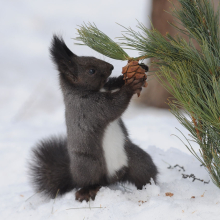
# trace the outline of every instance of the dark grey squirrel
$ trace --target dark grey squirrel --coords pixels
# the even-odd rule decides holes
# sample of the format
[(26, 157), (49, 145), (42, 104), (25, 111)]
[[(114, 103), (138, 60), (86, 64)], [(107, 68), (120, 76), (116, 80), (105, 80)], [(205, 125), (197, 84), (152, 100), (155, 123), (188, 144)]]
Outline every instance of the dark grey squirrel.
[(151, 177), (156, 183), (156, 179), (158, 171), (149, 154), (131, 142), (128, 133), (124, 124), (120, 117), (127, 108), (133, 95), (140, 92), (144, 83), (143, 79), (131, 79), (125, 84), (122, 76), (109, 78), (113, 69), (112, 65), (95, 57), (78, 56), (71, 52), (66, 45), (61, 37), (54, 35), (50, 49), (51, 57), (59, 72), (59, 79), (64, 99), (65, 107), (65, 114), (67, 130), (67, 137), (53, 137), (40, 141), (32, 151), (32, 160), (30, 163), (30, 173), (32, 182), (37, 192), (41, 192), (50, 198), (54, 198), (58, 195), (62, 195), (74, 189), (78, 190), (75, 195), (76, 199), (80, 201), (94, 199), (101, 186), (106, 186), (118, 182), (129, 182), (134, 184), (139, 190), (150, 181)]

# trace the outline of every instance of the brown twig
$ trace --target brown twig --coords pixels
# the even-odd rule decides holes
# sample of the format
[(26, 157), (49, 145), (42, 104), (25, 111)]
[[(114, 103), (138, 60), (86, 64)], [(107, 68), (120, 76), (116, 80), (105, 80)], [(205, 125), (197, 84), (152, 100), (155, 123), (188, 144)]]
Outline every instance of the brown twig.
[(191, 113), (192, 120), (194, 124), (197, 135), (197, 136), (201, 142), (202, 140), (202, 139), (200, 135), (200, 133), (197, 127), (199, 127), (197, 125), (196, 118), (195, 120), (194, 115), (193, 117)]

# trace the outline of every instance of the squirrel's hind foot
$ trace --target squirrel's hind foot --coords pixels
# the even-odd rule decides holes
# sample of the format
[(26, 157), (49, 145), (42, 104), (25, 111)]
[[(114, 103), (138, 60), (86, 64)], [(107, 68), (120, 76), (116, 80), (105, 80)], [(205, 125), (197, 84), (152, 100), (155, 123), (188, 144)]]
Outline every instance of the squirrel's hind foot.
[(99, 190), (102, 187), (98, 185), (92, 185), (94, 186), (84, 187), (82, 188), (75, 193), (75, 199), (81, 202), (85, 200), (86, 201), (88, 202), (90, 199), (91, 198), (93, 200), (95, 200), (96, 195)]

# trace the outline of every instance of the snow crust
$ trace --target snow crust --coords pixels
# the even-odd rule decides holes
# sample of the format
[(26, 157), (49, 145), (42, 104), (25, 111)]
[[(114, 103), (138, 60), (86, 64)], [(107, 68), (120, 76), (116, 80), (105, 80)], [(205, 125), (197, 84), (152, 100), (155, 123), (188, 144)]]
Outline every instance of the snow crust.
[[(126, 63), (105, 58), (86, 47), (73, 45), (77, 25), (88, 21), (95, 22), (97, 26), (111, 37), (120, 36), (121, 27), (113, 22), (118, 22), (123, 25), (133, 27), (137, 24), (135, 18), (147, 25), (147, 15), (150, 15), (150, 1), (141, 0), (137, 2), (131, 1), (113, 0), (97, 1), (99, 0), (63, 1), (59, 0), (47, 1), (40, 0), (36, 1), (23, 0), (19, 1), (3, 1), (0, 8), (1, 42), (0, 60), (1, 64), (0, 79), (0, 188), (0, 219), (18, 220), (41, 219), (69, 219), (80, 220), (84, 219), (99, 220), (134, 220), (161, 220), (165, 219), (174, 220), (201, 220), (205, 219), (220, 220), (220, 191), (210, 180), (209, 185), (197, 180), (192, 183), (192, 178), (182, 178), (182, 174), (193, 174), (198, 178), (207, 182), (211, 179), (207, 172), (189, 152), (179, 139), (170, 135), (175, 134), (182, 138), (181, 134), (174, 127), (178, 127), (188, 138), (188, 133), (169, 112), (150, 108), (137, 108), (132, 103), (123, 118), (130, 134), (132, 141), (148, 152), (152, 157), (160, 172), (158, 184), (147, 184), (143, 190), (138, 190), (132, 185), (127, 184), (123, 185), (119, 184), (101, 188), (95, 201), (79, 203), (75, 200), (73, 191), (55, 200), (46, 200), (38, 194), (34, 194), (33, 190), (28, 180), (27, 169), (31, 149), (38, 140), (53, 135), (66, 134), (66, 129), (64, 119), (64, 108), (60, 89), (58, 84), (56, 71), (49, 57), (48, 49), (53, 32), (61, 34), (69, 47), (78, 55), (91, 55), (110, 62), (115, 66), (113, 75), (119, 75), (121, 67)], [(184, 167), (185, 171), (180, 168), (168, 169), (169, 166), (174, 166), (178, 164)], [(129, 51), (129, 56), (137, 56), (136, 52)], [(194, 149), (198, 151), (199, 147), (193, 144)], [(166, 196), (166, 193), (171, 193), (172, 197)]]
[[(54, 200), (46, 200), (39, 194), (35, 194), (29, 183), (27, 175), (27, 163), (30, 153), (30, 149), (37, 140), (45, 136), (46, 133), (57, 134), (59, 130), (65, 133), (65, 126), (63, 120), (56, 120), (50, 124), (41, 124), (32, 121), (31, 123), (23, 122), (6, 125), (6, 129), (1, 128), (0, 167), (0, 173), (1, 177), (0, 186), (0, 207), (1, 219), (95, 219), (170, 219), (168, 220), (186, 219), (190, 220), (211, 219), (215, 220), (219, 219), (220, 209), (220, 191), (211, 181), (207, 172), (176, 137), (169, 135), (173, 133), (179, 134), (173, 127), (180, 127), (176, 119), (167, 111), (152, 109), (142, 109), (136, 108), (132, 103), (129, 109), (124, 116), (124, 120), (133, 141), (149, 153), (158, 167), (160, 173), (157, 186), (154, 183), (146, 185), (143, 190), (137, 190), (132, 184), (118, 184), (107, 187), (102, 187), (97, 195), (96, 200), (88, 203), (75, 201), (74, 190), (62, 197)], [(190, 175), (193, 174), (198, 178), (210, 183), (206, 184), (197, 180), (192, 183), (192, 178), (182, 178), (182, 173)], [(178, 167), (171, 169), (167, 169), (171, 165), (172, 167), (177, 164), (183, 166), (185, 171)], [(139, 116), (131, 118), (130, 111), (134, 112)], [(166, 196), (166, 193), (173, 193), (172, 197)], [(41, 116), (37, 120), (42, 121)], [(186, 134), (186, 130), (180, 129)]]

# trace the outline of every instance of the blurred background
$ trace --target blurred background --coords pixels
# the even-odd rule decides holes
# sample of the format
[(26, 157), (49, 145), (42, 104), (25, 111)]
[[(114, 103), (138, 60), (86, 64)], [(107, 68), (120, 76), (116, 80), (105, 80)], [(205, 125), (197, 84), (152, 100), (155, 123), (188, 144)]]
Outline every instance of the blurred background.
[[(0, 111), (0, 142), (2, 149), (18, 145), (19, 147), (23, 145), (30, 146), (41, 137), (53, 134), (65, 133), (64, 110), (64, 106), (61, 93), (58, 82), (58, 75), (56, 69), (51, 61), (48, 48), (49, 48), (52, 36), (54, 33), (62, 35), (68, 47), (75, 53), (80, 56), (94, 56), (104, 60), (113, 64), (115, 68), (114, 67), (113, 76), (120, 76), (122, 67), (126, 65), (126, 61), (116, 61), (99, 54), (86, 46), (82, 46), (74, 45), (74, 39), (77, 35), (76, 27), (84, 22), (94, 22), (98, 28), (112, 38), (119, 37), (123, 28), (116, 23), (136, 29), (137, 20), (150, 28), (150, 19), (156, 28), (164, 34), (168, 31), (173, 36), (175, 32), (166, 21), (172, 22), (171, 15), (165, 12), (170, 10), (172, 6), (170, 2), (166, 0), (140, 0), (135, 2), (131, 0), (107, 0), (103, 1), (95, 0), (91, 1), (87, 0), (73, 1), (75, 0), (49, 0), (45, 1), (41, 0), (35, 1), (22, 0), (18, 1), (12, 0), (2, 1), (0, 10), (1, 40), (0, 60), (1, 64), (0, 79), (0, 102), (1, 106)], [(143, 112), (149, 107), (167, 108), (165, 101), (169, 95), (159, 84), (155, 78), (151, 76), (148, 87), (142, 93), (140, 98), (134, 97), (132, 105), (141, 108)], [(127, 51), (130, 56), (138, 56), (138, 52), (134, 51)]]
[[(117, 76), (121, 74), (121, 68), (127, 63), (119, 61), (111, 60), (85, 46), (80, 46), (74, 45), (74, 39), (76, 36), (76, 28), (84, 22), (94, 22), (99, 28), (113, 39), (121, 35), (122, 27), (116, 24), (117, 22), (125, 26), (130, 26), (135, 28), (136, 23), (136, 19), (149, 26), (149, 18), (151, 11), (151, 1), (139, 0), (135, 6), (133, 1), (111, 0), (101, 1), (95, 0), (91, 1), (87, 0), (76, 1), (72, 0), (34, 1), (23, 0), (19, 1), (9, 0), (3, 2), (0, 10), (1, 36), (0, 34), (1, 42), (0, 60), (1, 64), (0, 81), (0, 98), (1, 106), (0, 113), (1, 121), (6, 122), (15, 122), (32, 120), (37, 116), (45, 115), (45, 120), (52, 118), (63, 108), (62, 98), (57, 79), (57, 73), (51, 61), (48, 49), (50, 45), (51, 39), (54, 33), (62, 35), (69, 48), (75, 53), (80, 56), (94, 56), (112, 63), (116, 67), (113, 74)], [(130, 51), (131, 57), (138, 52)]]
[[(87, 47), (74, 45), (74, 39), (76, 36), (76, 27), (84, 22), (94, 22), (98, 27), (101, 30), (113, 39), (121, 35), (122, 27), (116, 24), (116, 22), (126, 27), (131, 26), (134, 30), (138, 20), (150, 28), (150, 19), (156, 28), (164, 34), (167, 31), (171, 32), (167, 21), (171, 21), (171, 16), (165, 12), (172, 5), (166, 0), (139, 0), (135, 5), (133, 1), (111, 0), (101, 1), (95, 0), (91, 1), (87, 0), (76, 1), (72, 0), (34, 1), (23, 0), (19, 1), (8, 0), (3, 2), (0, 10), (1, 36), (1, 43), (0, 60), (1, 64), (0, 81), (0, 104), (1, 102), (0, 117), (2, 122), (15, 122), (32, 120), (39, 115), (45, 115), (45, 119), (54, 117), (58, 112), (62, 112), (63, 106), (61, 93), (58, 86), (57, 73), (50, 59), (48, 49), (53, 33), (62, 35), (66, 43), (71, 50), (78, 55), (89, 56), (94, 56), (112, 63), (115, 67), (113, 75), (117, 76), (121, 74), (121, 69), (127, 62), (117, 61), (107, 58)], [(154, 79), (150, 81), (148, 88), (143, 91), (141, 98), (135, 98), (137, 103), (152, 106), (166, 108), (165, 102), (168, 96), (167, 92)], [(130, 56), (136, 56), (139, 54), (135, 51), (128, 51)]]
[[(116, 22), (122, 25), (136, 30), (137, 20), (150, 28), (150, 19), (153, 24), (163, 35), (167, 32), (174, 36), (177, 32), (167, 23), (172, 21), (171, 15), (165, 12), (172, 8), (172, 4), (167, 0), (140, 0), (136, 1), (130, 0), (39, 0), (35, 1), (25, 0), (1, 0), (0, 13), (0, 38), (1, 42), (0, 55), (0, 173), (1, 180), (0, 185), (0, 209), (5, 216), (20, 213), (25, 215), (26, 211), (21, 204), (34, 193), (29, 183), (27, 172), (27, 165), (30, 160), (31, 149), (40, 139), (53, 135), (66, 134), (63, 99), (58, 81), (58, 74), (50, 58), (49, 49), (53, 33), (61, 35), (69, 48), (76, 54), (80, 56), (93, 56), (111, 63), (115, 67), (112, 75), (117, 76), (121, 74), (122, 67), (126, 65), (126, 61), (115, 61), (100, 54), (85, 46), (74, 45), (74, 39), (77, 35), (77, 26), (87, 22), (94, 22), (98, 28), (113, 39), (120, 37), (123, 30)], [(148, 87), (143, 89), (140, 98), (135, 95), (128, 109), (123, 116), (123, 118), (133, 142), (149, 152), (160, 168), (162, 192), (170, 192), (174, 187), (172, 181), (176, 178), (181, 179), (180, 173), (173, 178), (173, 173), (167, 173), (167, 166), (179, 163), (190, 169), (195, 158), (188, 160), (190, 153), (180, 140), (170, 134), (176, 134), (182, 138), (176, 127), (187, 137), (189, 132), (181, 126), (174, 116), (167, 109), (166, 100), (170, 96), (166, 91), (157, 81), (155, 76), (148, 76), (149, 82)], [(188, 185), (180, 185), (176, 182), (178, 195), (176, 204), (171, 200), (170, 206), (180, 208), (179, 198), (183, 196), (189, 201), (188, 196), (196, 189)], [(45, 217), (45, 210), (51, 212), (51, 205), (40, 208), (38, 214)], [(130, 56), (139, 56), (137, 51), (127, 51)], [(161, 204), (167, 209), (167, 204), (162, 196)], [(36, 215), (35, 209), (27, 208), (32, 211), (26, 213)], [(194, 150), (198, 151), (198, 146), (192, 143)], [(213, 197), (208, 198), (212, 201), (217, 202)], [(176, 0), (172, 0), (173, 4), (177, 6)], [(154, 70), (150, 68), (150, 75)], [(189, 192), (185, 197), (185, 191)], [(150, 63), (150, 59), (145, 62)], [(3, 219), (12, 219), (7, 217)], [(181, 186), (184, 191), (180, 190)], [(29, 219), (22, 217), (21, 219)]]
[[(164, 11), (170, 11), (172, 4), (166, 0), (140, 0), (135, 2), (131, 0), (124, 1), (120, 0), (91, 1), (87, 0), (76, 1), (72, 0), (42, 0), (34, 1), (22, 0), (18, 1), (12, 0), (2, 2), (0, 9), (1, 39), (0, 61), (1, 65), (0, 79), (0, 175), (6, 179), (0, 183), (0, 188), (3, 189), (11, 184), (23, 184), (28, 182), (26, 171), (27, 163), (31, 149), (40, 139), (53, 135), (66, 134), (66, 130), (64, 114), (64, 106), (61, 92), (58, 81), (58, 74), (50, 58), (49, 49), (53, 33), (62, 35), (68, 47), (79, 56), (94, 56), (113, 64), (115, 68), (112, 75), (117, 76), (121, 74), (122, 67), (126, 65), (127, 61), (115, 61), (100, 54), (85, 46), (74, 45), (74, 39), (77, 35), (76, 27), (84, 22), (94, 22), (97, 26), (101, 30), (113, 39), (120, 37), (123, 30), (116, 22), (126, 27), (136, 29), (137, 19), (150, 29), (150, 19), (153, 24), (162, 34), (169, 33), (175, 36), (175, 32), (167, 22), (172, 22), (172, 16)], [(170, 134), (180, 135), (175, 127), (179, 128), (186, 136), (189, 132), (182, 128), (178, 121), (167, 109), (166, 100), (170, 95), (164, 90), (153, 76), (149, 76), (149, 86), (143, 89), (140, 98), (135, 95), (128, 109), (123, 116), (126, 125), (130, 134), (132, 141), (144, 149), (150, 146), (155, 146), (166, 151), (172, 147), (190, 153), (179, 140)], [(130, 56), (138, 56), (138, 51), (127, 51)], [(176, 5), (176, 0), (172, 2)]]

